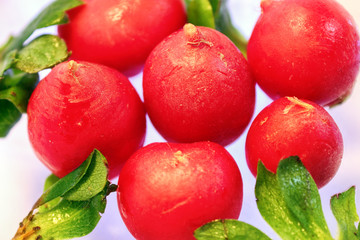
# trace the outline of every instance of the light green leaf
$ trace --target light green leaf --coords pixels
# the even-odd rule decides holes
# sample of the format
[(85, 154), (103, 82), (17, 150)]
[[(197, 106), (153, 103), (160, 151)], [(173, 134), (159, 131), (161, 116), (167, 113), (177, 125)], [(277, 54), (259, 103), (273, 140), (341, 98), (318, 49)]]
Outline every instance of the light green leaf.
[(324, 217), (320, 197), (317, 186), (311, 176), (298, 157), (289, 157), (289, 158), (282, 160), (279, 164), (277, 171), (277, 178), (280, 190), (288, 208), (298, 221), (294, 223), (302, 226), (308, 234), (308, 239), (332, 239), (331, 235)]
[(82, 179), (77, 183), (77, 185), (65, 193), (62, 197), (68, 200), (77, 201), (82, 201), (87, 200), (93, 197), (103, 190), (107, 182), (108, 171), (107, 166), (107, 162), (104, 156), (98, 151), (94, 150), (90, 156), (91, 160), (91, 163), (88, 168), (86, 173)]
[(13, 69), (8, 70), (4, 76), (4, 77), (0, 82), (0, 90), (2, 90), (13, 87), (18, 86), (31, 92), (33, 91), (39, 79), (39, 75), (37, 74), (29, 74), (21, 71), (17, 69)]
[(356, 230), (355, 223), (359, 221), (359, 217), (356, 210), (355, 197), (355, 187), (351, 187), (350, 189), (343, 193), (332, 196), (331, 201), (331, 209), (338, 223), (339, 229), (338, 240), (355, 240), (360, 238), (358, 234), (359, 229)]
[(304, 228), (300, 225), (298, 225), (298, 221), (292, 213), (288, 208), (281, 191), (275, 174), (274, 174), (267, 170), (263, 164), (259, 161), (257, 172), (257, 177), (255, 189), (255, 195), (257, 199), (257, 205), (260, 212), (262, 216), (265, 220), (277, 233), (281, 238), (290, 240), (297, 239), (308, 239), (307, 235)]
[(53, 174), (52, 174), (48, 176), (45, 181), (44, 188), (44, 192), (45, 192), (53, 185), (59, 180), (60, 180), (60, 178)]
[(85, 175), (91, 163), (92, 157), (92, 153), (78, 168), (64, 177), (60, 179), (49, 188), (47, 190), (40, 198), (36, 204), (34, 205), (37, 207), (58, 197), (62, 196), (71, 189), (75, 187)]
[(13, 240), (36, 239), (66, 239), (84, 236), (92, 231), (96, 226), (101, 217), (100, 213), (104, 213), (106, 205), (106, 197), (112, 192), (116, 190), (117, 186), (110, 183), (107, 179), (108, 174), (107, 165), (107, 161), (99, 151), (94, 150), (81, 166), (69, 174), (60, 179), (53, 175), (51, 175), (46, 179), (44, 188), (45, 192), (35, 204), (33, 208), (20, 224), (20, 226), (13, 239)]
[(210, 0), (190, 0), (187, 9), (188, 22), (193, 24), (197, 26), (203, 26), (213, 28), (215, 28), (215, 21), (212, 7), (209, 1)]
[(30, 239), (36, 239), (39, 235), (43, 239), (66, 239), (84, 236), (91, 232), (94, 229), (101, 217), (98, 211), (92, 206), (90, 201), (70, 201), (62, 199), (58, 204), (47, 211), (41, 212), (33, 216), (33, 220), (29, 224), (27, 228), (30, 229), (39, 229), (32, 234)]
[(244, 239), (245, 240), (250, 239), (265, 240), (269, 240), (271, 239), (262, 232), (256, 228), (246, 223), (235, 220), (230, 219), (228, 220), (216, 220), (204, 225), (201, 227), (195, 230), (194, 235), (197, 240), (240, 240)]
[(83, 4), (83, 1), (79, 0), (56, 0), (47, 7), (34, 19), (27, 25), (20, 35), (16, 37), (12, 37), (5, 46), (0, 53), (0, 60), (9, 52), (13, 50), (17, 50), (21, 49), (23, 44), (31, 35), (36, 29), (38, 29), (54, 25), (66, 23), (68, 20), (66, 16), (66, 11), (73, 8)]
[(25, 72), (30, 73), (36, 73), (44, 69), (52, 67), (57, 64), (64, 61), (68, 58), (69, 54), (67, 47), (65, 43), (62, 39), (57, 36), (51, 35), (44, 35), (37, 38), (30, 43), (18, 52), (16, 60), (15, 67)]
[(16, 55), (17, 51), (18, 50), (13, 50), (11, 51), (10, 51), (3, 57), (2, 58), (0, 54), (0, 84), (1, 82), (1, 81), (4, 76), (5, 71), (9, 69), (12, 65), (15, 60)]

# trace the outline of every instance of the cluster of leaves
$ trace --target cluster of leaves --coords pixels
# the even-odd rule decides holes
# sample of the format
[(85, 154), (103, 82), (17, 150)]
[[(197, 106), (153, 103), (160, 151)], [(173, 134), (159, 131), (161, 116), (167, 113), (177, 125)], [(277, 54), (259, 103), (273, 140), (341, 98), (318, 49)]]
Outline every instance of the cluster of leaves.
[(17, 37), (10, 37), (6, 43), (0, 47), (0, 137), (5, 137), (13, 126), (20, 118), (22, 113), (26, 113), (28, 100), (39, 79), (38, 72), (44, 69), (49, 68), (67, 59), (69, 55), (65, 42), (57, 36), (51, 35), (42, 35), (25, 45), (26, 40), (38, 29), (54, 25), (62, 24), (68, 21), (67, 16), (65, 12), (70, 9), (83, 4), (82, 0), (56, 0), (39, 14)]
[(54, 175), (50, 175), (45, 182), (44, 192), (26, 218), (21, 222), (18, 230), (13, 239), (13, 240), (30, 239), (66, 239), (84, 236), (91, 232), (94, 229), (101, 217), (100, 213), (104, 213), (106, 205), (106, 197), (112, 192), (116, 190), (117, 186), (110, 183), (107, 179), (108, 175), (107, 162), (104, 156), (99, 151), (94, 150), (81, 166), (69, 174), (60, 179)]
[[(258, 172), (255, 190), (258, 208), (262, 216), (267, 222), (278, 234), (283, 239), (333, 239), (326, 223), (321, 205), (320, 197), (317, 186), (309, 173), (297, 157), (291, 157), (281, 161), (275, 174), (267, 170), (261, 162), (258, 164)], [(260, 239), (269, 240), (270, 238), (256, 228), (246, 223), (235, 220), (216, 220), (201, 227), (195, 231), (195, 237), (199, 240), (218, 240), (225, 239), (229, 240), (250, 239)], [(338, 239), (356, 240), (360, 239), (360, 228), (355, 225), (359, 220), (356, 210), (355, 199), (355, 187), (351, 187), (350, 189), (343, 193), (335, 195), (331, 198), (331, 208), (339, 226), (339, 230)]]

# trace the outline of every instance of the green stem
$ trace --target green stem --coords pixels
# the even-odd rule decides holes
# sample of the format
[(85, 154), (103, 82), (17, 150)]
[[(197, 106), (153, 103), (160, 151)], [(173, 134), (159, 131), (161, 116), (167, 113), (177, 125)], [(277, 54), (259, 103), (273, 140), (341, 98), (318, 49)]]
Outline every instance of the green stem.
[(246, 59), (247, 56), (247, 51), (246, 53), (248, 40), (233, 26), (229, 12), (225, 4), (223, 4), (221, 8), (218, 16), (216, 16), (216, 29), (220, 31), (230, 38), (229, 39), (239, 48), (239, 49), (243, 54)]

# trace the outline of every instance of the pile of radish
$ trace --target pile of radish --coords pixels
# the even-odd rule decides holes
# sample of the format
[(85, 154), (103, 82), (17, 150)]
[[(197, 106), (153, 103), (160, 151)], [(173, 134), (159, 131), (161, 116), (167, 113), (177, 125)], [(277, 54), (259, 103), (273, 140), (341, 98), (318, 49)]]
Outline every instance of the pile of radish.
[[(28, 134), (37, 157), (58, 177), (62, 177), (76, 169), (96, 147), (108, 160), (109, 180), (119, 177), (117, 194), (119, 211), (127, 228), (136, 239), (193, 239), (194, 230), (212, 220), (239, 217), (242, 206), (243, 180), (236, 162), (225, 148), (237, 139), (250, 127), (246, 139), (246, 160), (249, 168), (256, 177), (258, 161), (261, 160), (270, 171), (275, 172), (280, 160), (297, 155), (311, 174), (319, 188), (325, 186), (335, 175), (341, 163), (344, 149), (342, 136), (337, 125), (324, 107), (336, 105), (344, 101), (352, 91), (360, 64), (360, 40), (354, 21), (341, 5), (332, 0), (265, 0), (261, 2), (262, 13), (249, 40), (246, 58), (228, 37), (216, 30), (187, 23), (185, 4), (182, 0), (86, 0), (85, 4), (69, 11), (69, 23), (58, 27), (59, 36), (64, 39), (72, 54), (69, 60), (59, 64), (38, 84), (29, 101), (28, 110)], [(143, 146), (146, 133), (146, 113), (156, 129), (167, 142), (155, 143)], [(274, 102), (254, 116), (256, 83)], [(143, 70), (143, 103), (128, 78)]]

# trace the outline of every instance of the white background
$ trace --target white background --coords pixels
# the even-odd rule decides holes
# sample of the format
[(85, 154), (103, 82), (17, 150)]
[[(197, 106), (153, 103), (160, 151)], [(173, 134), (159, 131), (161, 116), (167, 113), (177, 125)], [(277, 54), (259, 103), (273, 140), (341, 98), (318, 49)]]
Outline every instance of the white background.
[[(28, 140), (27, 133), (27, 118), (25, 114), (6, 138), (0, 140), (0, 239), (11, 239), (16, 231), (19, 223), (27, 214), (33, 204), (41, 194), (44, 180), (50, 173), (35, 156)], [(330, 210), (329, 203), (330, 197), (335, 194), (346, 190), (353, 185), (360, 187), (360, 86), (359, 77), (352, 95), (346, 103), (333, 109), (327, 109), (337, 123), (343, 135), (345, 147), (345, 152), (341, 167), (333, 180), (326, 186), (320, 190), (323, 207), (331, 232), (336, 236), (337, 226), (335, 220)], [(227, 148), (237, 162), (242, 174), (244, 185), (244, 196), (242, 212), (239, 219), (257, 227), (274, 239), (278, 239), (278, 237), (262, 218), (257, 210), (254, 193), (255, 178), (251, 174), (246, 165), (244, 150), (246, 131), (239, 139)], [(51, 1), (47, 0), (0, 0), (0, 43), (4, 42), (10, 34), (17, 35), (35, 15)], [(117, 208), (116, 193), (108, 196), (108, 205), (105, 212), (94, 232), (80, 239), (133, 239), (124, 226)], [(260, 12), (259, 0), (229, 0), (228, 3), (235, 24), (248, 38)], [(358, 26), (360, 25), (360, 0), (340, 0), (339, 2), (353, 15)], [(256, 114), (271, 101), (257, 88)], [(146, 143), (163, 140), (154, 130), (148, 120)], [(142, 96), (141, 81), (141, 74), (130, 79), (138, 91)], [(360, 188), (356, 192), (357, 197), (358, 213), (360, 213)], [(44, 32), (55, 33), (55, 28), (47, 28)]]

